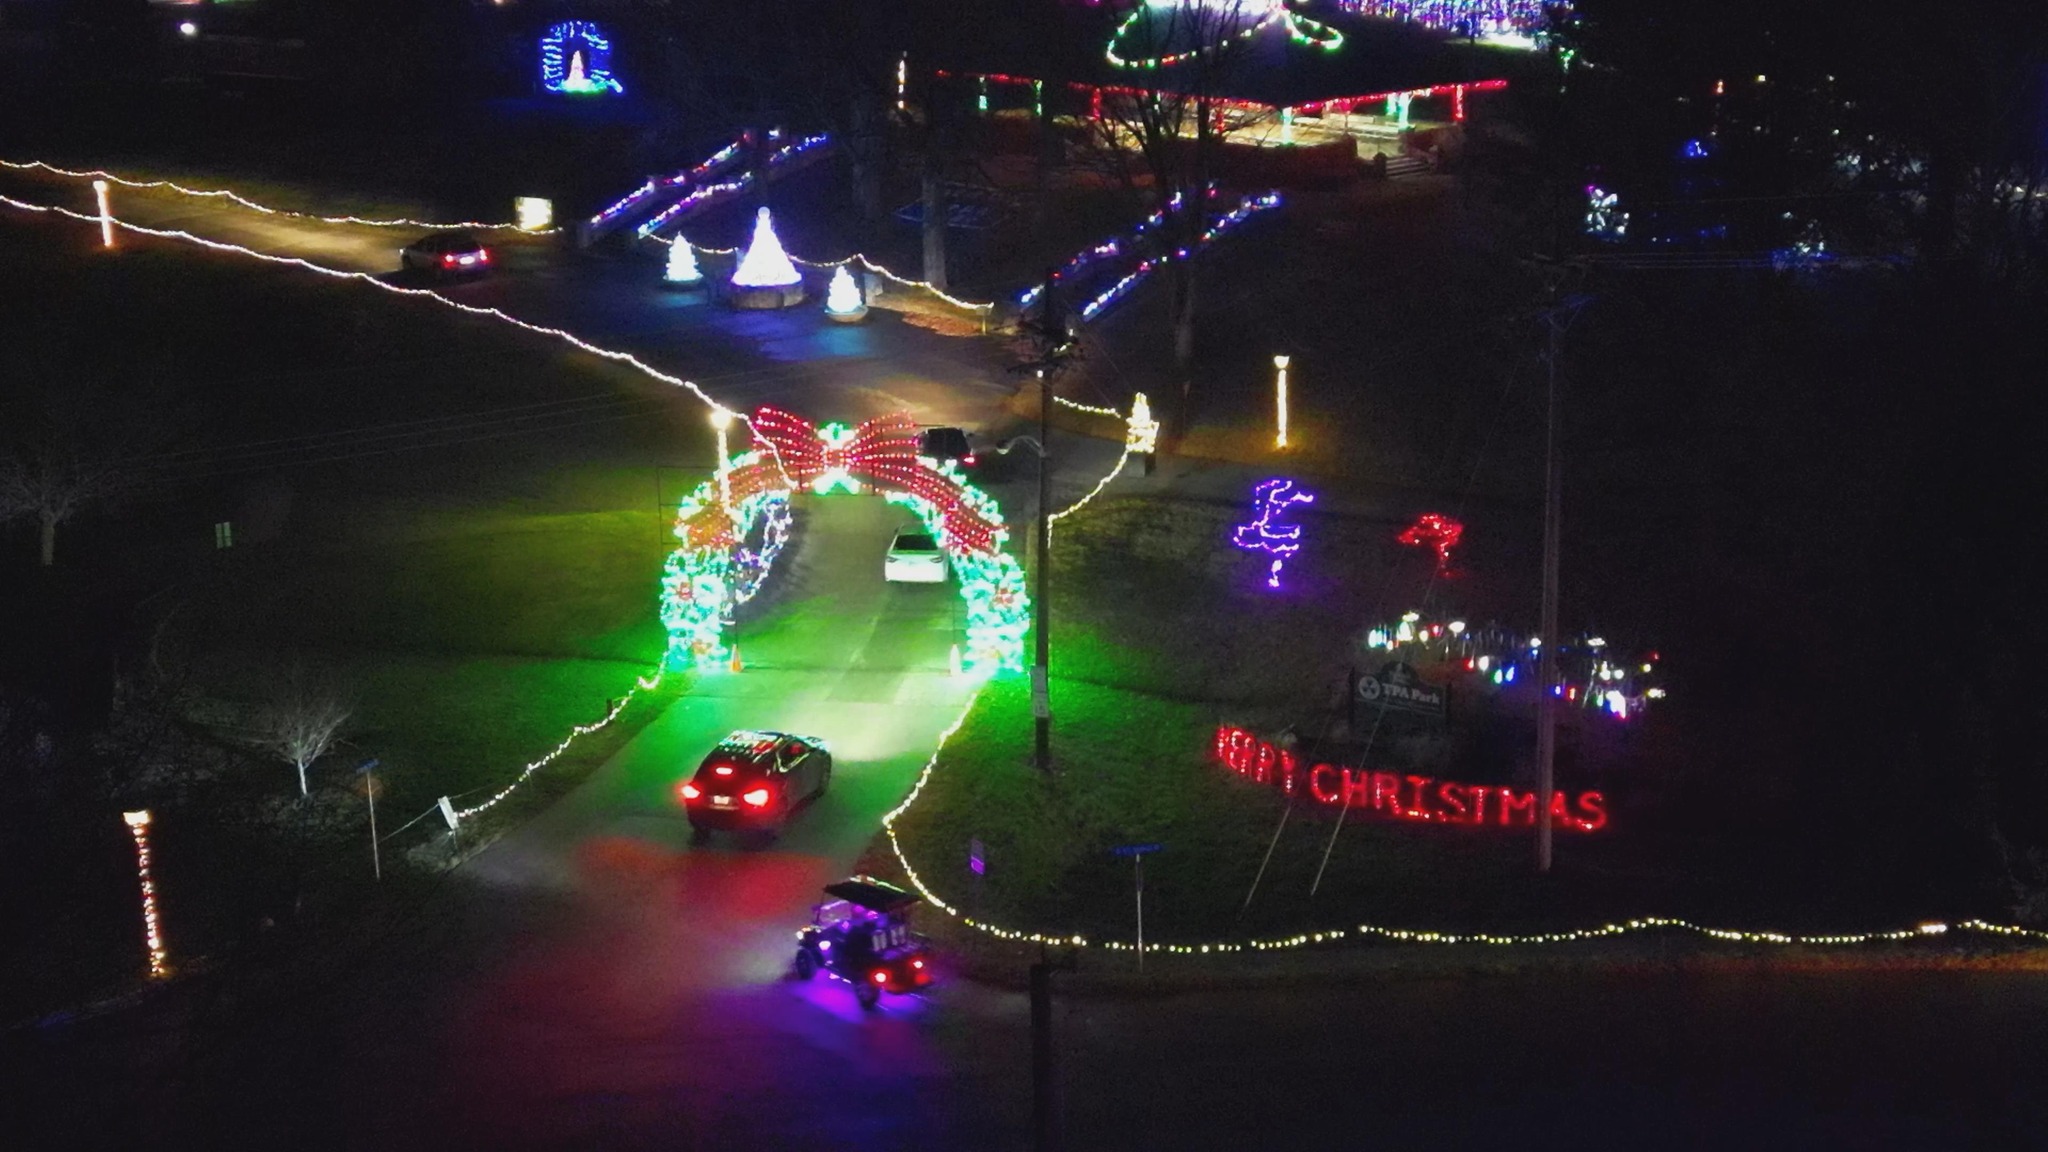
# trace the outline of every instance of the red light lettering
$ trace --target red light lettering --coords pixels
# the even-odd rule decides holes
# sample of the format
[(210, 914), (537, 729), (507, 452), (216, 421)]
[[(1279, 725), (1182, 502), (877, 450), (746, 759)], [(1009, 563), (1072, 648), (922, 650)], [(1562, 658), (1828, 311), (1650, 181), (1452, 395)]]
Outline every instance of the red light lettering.
[(1464, 823), (1469, 810), (1464, 798), (1465, 786), (1450, 781), (1440, 782), (1437, 789), (1438, 800), (1446, 810), (1443, 819), (1452, 823)]
[(1497, 791), (1500, 816), (1499, 823), (1503, 826), (1509, 826), (1515, 823), (1518, 813), (1520, 825), (1533, 827), (1534, 822), (1536, 799), (1534, 793), (1523, 793), (1518, 795), (1514, 790), (1503, 787)]
[(1317, 801), (1328, 804), (1341, 803), (1342, 795), (1332, 787), (1323, 783), (1326, 774), (1333, 779), (1337, 776), (1337, 770), (1328, 764), (1317, 764), (1309, 772), (1309, 785), (1311, 793)]
[(1343, 802), (1346, 807), (1370, 807), (1372, 802), (1369, 786), (1369, 781), (1372, 774), (1361, 770), (1355, 776), (1351, 769), (1343, 769), (1342, 773), (1343, 789)]
[(1257, 745), (1253, 776), (1258, 783), (1268, 783), (1272, 778), (1273, 771), (1278, 761), (1279, 750), (1270, 743), (1260, 741)]
[(1414, 789), (1414, 798), (1412, 807), (1404, 808), (1402, 814), (1408, 818), (1422, 820), (1431, 820), (1437, 818), (1427, 803), (1428, 786), (1432, 781), (1430, 777), (1406, 776), (1406, 782)]
[(1550, 807), (1550, 818), (1553, 828), (1561, 827), (1566, 828), (1577, 827), (1578, 821), (1572, 814), (1569, 807), (1570, 796), (1563, 792), (1553, 792)]
[(1370, 808), (1374, 810), (1385, 810), (1391, 812), (1398, 812), (1398, 800), (1399, 778), (1391, 773), (1372, 773), (1373, 778)]
[[(1316, 802), (1382, 813), (1391, 818), (1413, 821), (1532, 828), (1538, 812), (1538, 795), (1506, 787), (1438, 780), (1432, 777), (1344, 768), (1324, 763), (1304, 769), (1292, 752), (1260, 739), (1247, 730), (1225, 725), (1217, 729), (1212, 748), (1220, 761), (1239, 774), (1292, 795), (1303, 782)], [(1591, 833), (1607, 826), (1610, 816), (1605, 795), (1595, 790), (1577, 794), (1553, 792), (1548, 814), (1553, 826)]]
[(1581, 793), (1577, 801), (1583, 815), (1579, 821), (1579, 828), (1588, 832), (1598, 830), (1606, 825), (1608, 818), (1605, 799), (1602, 793), (1595, 791)]

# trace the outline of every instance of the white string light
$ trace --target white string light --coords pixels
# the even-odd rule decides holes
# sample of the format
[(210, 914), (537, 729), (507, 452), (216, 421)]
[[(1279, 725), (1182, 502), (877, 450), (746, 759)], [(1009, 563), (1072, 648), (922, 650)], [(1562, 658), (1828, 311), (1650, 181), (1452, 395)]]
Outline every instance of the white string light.
[(457, 811), (458, 819), (468, 819), (490, 808), (505, 799), (536, 772), (545, 767), (566, 752), (577, 738), (604, 729), (622, 713), (639, 691), (657, 689), (666, 673), (658, 666), (652, 678), (636, 678), (634, 687), (615, 703), (603, 718), (591, 724), (574, 726), (570, 735), (566, 737), (552, 750), (540, 758), (526, 765), (512, 782), (483, 802)]
[[(297, 267), (337, 279), (359, 282), (399, 296), (427, 299), (471, 315), (496, 319), (533, 333), (559, 339), (583, 351), (630, 366), (663, 383), (687, 389), (708, 406), (717, 407), (717, 401), (694, 382), (657, 370), (632, 354), (595, 345), (565, 330), (522, 321), (498, 308), (464, 304), (435, 291), (389, 284), (368, 273), (347, 271), (315, 264), (302, 258), (273, 255), (238, 245), (211, 240), (188, 232), (150, 228), (111, 217), (114, 227), (155, 238), (185, 241), (216, 251), (238, 254), (269, 263)], [(59, 206), (41, 205), (17, 200), (0, 193), (0, 204), (39, 214), (54, 214), (97, 225), (100, 218)]]
[(68, 170), (41, 161), (19, 162), (0, 159), (0, 167), (21, 171), (40, 170), (71, 179), (98, 179), (138, 190), (167, 189), (178, 194), (198, 198), (226, 199), (245, 208), (268, 215), (309, 220), (330, 224), (351, 224), (375, 227), (403, 227), (448, 230), (521, 230), (538, 235), (560, 232), (561, 228), (523, 229), (517, 222), (482, 222), (442, 223), (409, 219), (374, 219), (351, 216), (328, 216), (273, 208), (248, 199), (230, 190), (209, 190), (189, 188), (169, 180), (142, 181), (125, 178), (103, 170)]

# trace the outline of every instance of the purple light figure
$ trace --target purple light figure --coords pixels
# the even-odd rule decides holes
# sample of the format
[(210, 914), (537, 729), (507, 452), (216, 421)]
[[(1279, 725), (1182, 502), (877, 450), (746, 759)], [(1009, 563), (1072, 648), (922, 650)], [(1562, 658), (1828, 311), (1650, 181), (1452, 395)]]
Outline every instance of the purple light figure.
[(1266, 583), (1269, 588), (1278, 589), (1280, 572), (1286, 560), (1299, 550), (1301, 529), (1299, 525), (1279, 525), (1274, 522), (1287, 514), (1292, 505), (1313, 503), (1315, 496), (1297, 488), (1292, 480), (1276, 478), (1259, 483), (1253, 493), (1257, 513), (1253, 521), (1235, 528), (1232, 542), (1241, 549), (1267, 553), (1273, 556)]

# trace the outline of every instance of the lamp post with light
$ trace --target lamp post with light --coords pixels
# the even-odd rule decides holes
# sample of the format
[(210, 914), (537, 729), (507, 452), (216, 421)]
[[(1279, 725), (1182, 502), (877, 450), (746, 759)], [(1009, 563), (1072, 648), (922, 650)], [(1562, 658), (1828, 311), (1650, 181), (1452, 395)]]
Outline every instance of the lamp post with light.
[(1283, 449), (1288, 448), (1288, 425), (1289, 405), (1287, 372), (1290, 362), (1290, 355), (1274, 355), (1273, 362), (1276, 369), (1276, 420), (1277, 424), (1276, 447)]

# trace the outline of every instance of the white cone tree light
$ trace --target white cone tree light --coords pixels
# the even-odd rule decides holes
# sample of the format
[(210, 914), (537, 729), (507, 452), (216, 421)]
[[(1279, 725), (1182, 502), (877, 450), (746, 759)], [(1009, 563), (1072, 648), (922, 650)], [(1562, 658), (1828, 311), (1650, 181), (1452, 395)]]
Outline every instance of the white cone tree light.
[(829, 318), (842, 323), (853, 323), (862, 320), (866, 315), (868, 310), (859, 286), (846, 265), (842, 265), (836, 269), (828, 287), (825, 309)]
[(758, 209), (753, 235), (731, 279), (734, 305), (743, 308), (779, 308), (796, 304), (805, 297), (801, 277), (774, 232), (769, 208)]
[(702, 284), (703, 276), (692, 247), (684, 238), (678, 236), (670, 246), (665, 271), (665, 283), (675, 287), (694, 287)]

